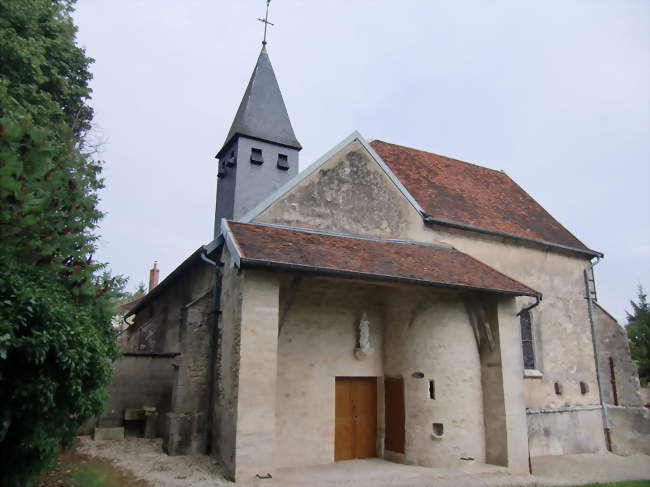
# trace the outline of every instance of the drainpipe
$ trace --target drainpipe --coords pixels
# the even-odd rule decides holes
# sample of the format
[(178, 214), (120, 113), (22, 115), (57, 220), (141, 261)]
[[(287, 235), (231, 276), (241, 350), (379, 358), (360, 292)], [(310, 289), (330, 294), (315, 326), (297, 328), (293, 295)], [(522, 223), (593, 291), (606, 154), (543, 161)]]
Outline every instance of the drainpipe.
[(600, 262), (601, 258), (596, 256), (596, 261), (591, 263), (584, 269), (583, 273), (584, 277), (589, 318), (592, 336), (597, 381), (599, 393), (599, 399), (601, 408), (603, 425), (607, 449), (612, 452), (611, 435), (609, 424), (608, 412), (605, 403), (600, 367), (600, 337), (594, 320), (592, 292), (589, 277), (590, 271), (593, 276), (593, 268)]
[(220, 301), (222, 282), (222, 275), (221, 271), (222, 263), (211, 259), (207, 256), (207, 251), (204, 246), (201, 253), (201, 259), (215, 267), (215, 280), (213, 290), (213, 307), (212, 311), (213, 317), (209, 340), (208, 369), (207, 400), (205, 413), (206, 415), (206, 425), (204, 437), (202, 439), (202, 448), (206, 455), (210, 453), (212, 438), (214, 392), (215, 368), (215, 353), (218, 346), (219, 336), (218, 332), (219, 328), (219, 321), (221, 312), (220, 307)]
[(536, 295), (534, 296), (536, 300), (533, 304), (532, 304), (528, 306), (521, 309), (516, 315), (516, 316), (520, 316), (523, 312), (529, 311), (540, 304), (542, 300), (542, 296), (540, 295)]

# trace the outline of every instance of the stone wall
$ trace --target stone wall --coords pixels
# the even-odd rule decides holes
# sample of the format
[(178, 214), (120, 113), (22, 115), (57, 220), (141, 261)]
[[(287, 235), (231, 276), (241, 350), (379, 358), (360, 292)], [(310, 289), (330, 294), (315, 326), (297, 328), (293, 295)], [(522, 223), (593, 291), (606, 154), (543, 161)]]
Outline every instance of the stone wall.
[[(127, 350), (138, 353), (161, 354), (176, 354), (169, 391), (170, 405), (160, 417), (160, 421), (164, 421), (164, 450), (170, 454), (183, 454), (205, 450), (206, 443), (206, 428), (208, 363), (213, 300), (212, 296), (215, 268), (201, 260), (188, 267), (168, 285), (160, 293), (150, 304), (136, 314), (134, 324), (125, 331)], [(125, 388), (136, 388), (128, 380), (128, 375), (125, 379)]]
[(221, 309), (220, 353), (218, 357), (217, 379), (218, 387), (214, 409), (215, 424), (213, 437), (214, 453), (230, 479), (248, 481), (254, 479), (257, 474), (264, 475), (274, 470), (273, 461), (275, 433), (278, 322), (279, 310), (279, 287), (278, 276), (271, 272), (251, 270), (240, 270), (234, 267), (226, 249), (222, 257), (224, 261)]
[[(594, 315), (600, 339), (600, 370), (606, 405), (639, 406), (643, 405), (643, 400), (640, 394), (640, 386), (637, 368), (631, 359), (627, 334), (624, 328), (608, 313), (597, 304), (594, 308)], [(614, 395), (614, 385), (616, 389), (616, 401)], [(612, 376), (612, 364), (614, 373)]]
[(532, 409), (528, 411), (528, 433), (531, 456), (556, 455), (588, 453), (600, 453), (606, 451), (606, 446), (600, 407), (596, 406), (581, 407), (542, 409)]
[[(406, 463), (432, 467), (457, 467), (471, 459), (484, 464), (486, 458), (480, 359), (478, 348), (461, 295), (407, 288), (386, 293), (386, 329), (384, 355), (386, 376), (403, 377), (405, 386), (406, 430), (405, 456), (390, 456)], [(442, 438), (434, 438), (433, 422), (442, 425)], [(435, 399), (430, 398), (429, 380), (434, 381)]]
[(231, 478), (235, 475), (237, 404), (240, 348), (242, 300), (241, 277), (238, 269), (234, 267), (227, 249), (224, 249), (222, 258), (223, 268), (222, 286), (220, 303), (221, 313), (219, 332), (219, 340), (215, 379), (216, 391), (214, 401), (212, 440), (213, 454)]
[[(275, 460), (276, 467), (314, 465), (334, 462), (335, 377), (383, 377), (382, 359), (384, 324), (382, 313), (381, 288), (366, 284), (312, 278), (288, 277), (283, 281), (281, 309), (286, 309), (280, 328), (278, 355)], [(362, 360), (356, 360), (354, 350), (357, 345), (359, 320), (365, 311), (370, 324), (370, 345), (373, 350)], [(381, 452), (383, 416), (378, 414), (378, 452)]]
[(650, 409), (643, 407), (607, 406), (611, 433), (612, 451), (620, 455), (641, 454), (650, 455)]
[(177, 358), (175, 354), (163, 355), (141, 354), (143, 355), (126, 355), (113, 364), (113, 376), (111, 382), (107, 388), (108, 397), (99, 421), (102, 427), (114, 427), (123, 425), (125, 409), (141, 409), (145, 406), (154, 406), (158, 413), (157, 436), (162, 436), (164, 432), (165, 416), (171, 409), (171, 400), (174, 375), (174, 368)]

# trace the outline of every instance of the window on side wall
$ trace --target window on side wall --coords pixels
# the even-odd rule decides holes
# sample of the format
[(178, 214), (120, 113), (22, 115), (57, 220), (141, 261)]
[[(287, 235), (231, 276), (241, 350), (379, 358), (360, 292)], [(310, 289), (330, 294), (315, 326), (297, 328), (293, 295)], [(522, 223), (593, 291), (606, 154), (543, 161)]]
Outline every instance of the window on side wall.
[(536, 369), (534, 336), (533, 332), (531, 315), (529, 309), (521, 312), (519, 316), (521, 329), (522, 346), (524, 369)]

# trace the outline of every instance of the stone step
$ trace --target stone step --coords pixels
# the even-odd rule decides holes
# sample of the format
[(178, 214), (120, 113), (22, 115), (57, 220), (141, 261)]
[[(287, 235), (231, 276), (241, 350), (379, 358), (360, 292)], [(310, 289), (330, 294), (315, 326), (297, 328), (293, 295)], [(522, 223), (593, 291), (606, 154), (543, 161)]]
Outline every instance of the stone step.
[(93, 431), (93, 440), (124, 440), (125, 435), (124, 431), (124, 427), (110, 427), (104, 428), (96, 427)]

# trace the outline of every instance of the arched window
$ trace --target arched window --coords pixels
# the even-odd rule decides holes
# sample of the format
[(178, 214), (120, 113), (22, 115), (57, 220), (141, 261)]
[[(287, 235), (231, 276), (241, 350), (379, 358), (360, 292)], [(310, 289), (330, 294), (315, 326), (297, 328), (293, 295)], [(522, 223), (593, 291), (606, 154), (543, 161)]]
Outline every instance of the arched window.
[(532, 322), (529, 309), (521, 312), (519, 316), (520, 318), (522, 345), (524, 368), (527, 369), (535, 369), (534, 337), (532, 327)]

